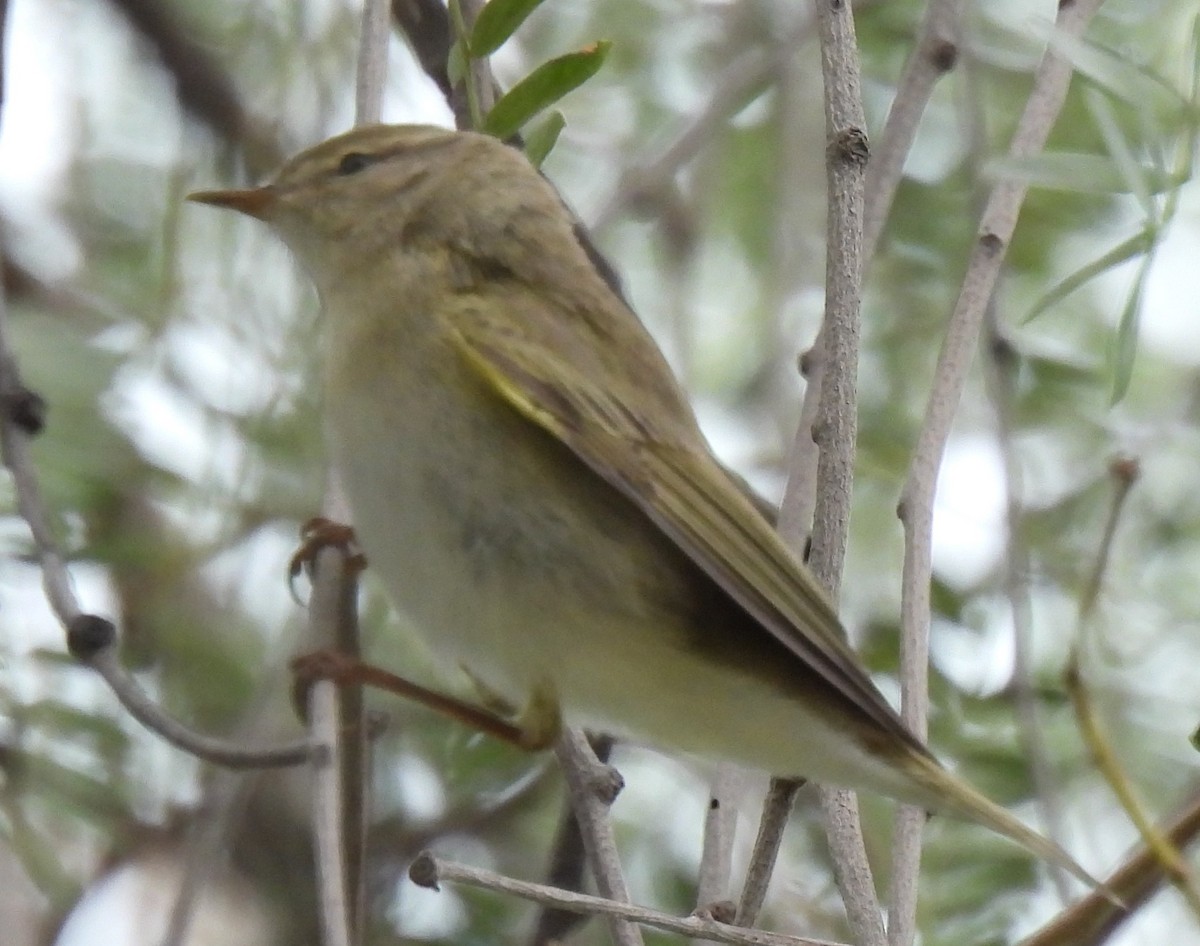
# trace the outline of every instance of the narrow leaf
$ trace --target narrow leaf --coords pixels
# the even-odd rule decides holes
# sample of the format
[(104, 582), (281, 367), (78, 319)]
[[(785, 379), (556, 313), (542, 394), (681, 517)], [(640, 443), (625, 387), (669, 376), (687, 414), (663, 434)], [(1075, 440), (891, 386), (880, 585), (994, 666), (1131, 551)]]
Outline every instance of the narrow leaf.
[(1098, 275), (1139, 255), (1148, 251), (1153, 244), (1153, 233), (1149, 230), (1143, 230), (1100, 256), (1065, 278), (1046, 292), (1025, 317), (1022, 324), (1027, 324)]
[(1151, 199), (1151, 187), (1146, 170), (1137, 160), (1107, 96), (1093, 88), (1084, 89), (1084, 99), (1117, 169), (1124, 180), (1124, 189), (1130, 191), (1138, 200), (1147, 219), (1155, 219), (1157, 215), (1155, 207)]
[(1109, 406), (1119, 403), (1124, 397), (1128, 390), (1136, 357), (1141, 314), (1142, 298), (1152, 256), (1147, 254), (1143, 259), (1123, 310), (1114, 341), (1113, 372), (1113, 388)]
[(461, 43), (454, 43), (450, 49), (447, 61), (447, 75), (452, 86), (457, 86), (466, 80), (467, 73), (467, 59)]
[(1137, 188), (1144, 187), (1147, 193), (1161, 193), (1179, 185), (1173, 176), (1155, 165), (1135, 163), (1137, 169), (1123, 167), (1114, 157), (1082, 153), (1060, 152), (1044, 152), (1037, 155), (1018, 158), (1005, 156), (990, 160), (985, 164), (984, 173), (989, 179), (1009, 179), (1021, 181), (1032, 187), (1072, 192), (1109, 194), (1138, 193)]
[(1067, 35), (1050, 28), (1046, 33), (1047, 40), (1056, 53), (1071, 63), (1076, 71), (1086, 76), (1118, 100), (1123, 101), (1137, 109), (1159, 116), (1161, 120), (1175, 121), (1185, 112), (1188, 104), (1174, 87), (1148, 67), (1132, 61), (1129, 57), (1095, 42)]
[(601, 67), (611, 45), (607, 42), (598, 42), (578, 51), (555, 58), (541, 65), (515, 86), (496, 103), (484, 122), (484, 130), (503, 140), (510, 138), (533, 116), (560, 99), (593, 76)]
[(489, 55), (501, 46), (536, 8), (541, 4), (544, 0), (489, 0), (480, 11), (473, 28), (469, 43), (470, 54), (475, 57), (483, 57)]
[(553, 148), (559, 136), (565, 125), (565, 119), (561, 111), (553, 110), (534, 128), (528, 132), (525, 138), (525, 153), (530, 162), (536, 167), (540, 168), (545, 159)]

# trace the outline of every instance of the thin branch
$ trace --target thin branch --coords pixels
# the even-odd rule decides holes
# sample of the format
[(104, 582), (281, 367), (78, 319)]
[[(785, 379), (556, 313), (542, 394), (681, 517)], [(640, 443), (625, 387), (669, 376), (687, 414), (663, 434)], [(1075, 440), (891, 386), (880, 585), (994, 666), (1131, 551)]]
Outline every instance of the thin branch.
[[(1163, 861), (1155, 851), (1143, 844), (1128, 858), (1124, 864), (1105, 879), (1102, 889), (1092, 891), (1054, 918), (1042, 928), (1022, 941), (1018, 946), (1098, 946), (1105, 942), (1161, 888), (1166, 877)], [(1191, 845), (1200, 834), (1200, 796), (1193, 796), (1179, 815), (1160, 830), (1173, 849), (1182, 850)], [(1112, 892), (1125, 906), (1125, 910), (1114, 904), (1106, 892)]]
[[(308, 693), (308, 717), (311, 739), (322, 750), (313, 757), (313, 825), (322, 946), (349, 946), (362, 940), (365, 921), (364, 861), (366, 845), (369, 754), (362, 687), (321, 680), (312, 684)], [(309, 607), (309, 640), (315, 648), (327, 648), (354, 660), (362, 655), (357, 612), (357, 564), (352, 563), (349, 549), (345, 543), (318, 547), (311, 560), (312, 592)], [(386, 79), (390, 22), (386, 0), (366, 0), (363, 7), (355, 82), (357, 126), (379, 122)], [(336, 473), (331, 472), (324, 502), (324, 511), (335, 516), (344, 504)]]
[[(1028, 546), (1021, 532), (1023, 484), (1022, 468), (1017, 455), (1014, 413), (1015, 354), (1009, 343), (999, 335), (995, 325), (995, 306), (990, 306), (987, 315), (989, 336), (984, 363), (986, 386), (995, 416), (997, 446), (1001, 455), (1005, 490), (1005, 537), (1004, 592), (1012, 618), (1014, 649), (1013, 684), (1019, 739), (1027, 759), (1045, 834), (1061, 846), (1065, 841), (1064, 820), (1059, 788), (1054, 779), (1047, 750), (1040, 702), (1035, 691), (1029, 653), (1032, 641), (1031, 612), (1028, 578), (1031, 566)], [(1071, 889), (1068, 873), (1058, 865), (1051, 865), (1051, 874), (1061, 905), (1070, 903)]]
[(958, 58), (959, 22), (963, 0), (930, 0), (916, 42), (898, 82), (895, 95), (877, 146), (873, 150), (868, 168), (864, 198), (863, 257), (868, 262), (873, 258), (903, 172), (904, 163), (912, 147), (920, 122), (938, 80), (953, 68)]
[(12, 476), (18, 511), (30, 528), (46, 598), (67, 635), (68, 648), (78, 660), (95, 670), (135, 719), (173, 745), (201, 759), (233, 768), (254, 768), (299, 765), (309, 757), (308, 741), (261, 747), (246, 747), (195, 733), (157, 706), (129, 673), (120, 666), (115, 652), (116, 629), (109, 620), (82, 612), (41, 495), (37, 474), (30, 455), (28, 439), (42, 429), (45, 408), (41, 398), (23, 385), (9, 341), (8, 311), (0, 284), (0, 457)]
[[(562, 733), (555, 750), (566, 779), (571, 800), (597, 888), (605, 898), (620, 903), (629, 903), (630, 897), (621, 869), (613, 832), (608, 816), (610, 806), (624, 784), (616, 769), (599, 761), (582, 731), (567, 729)], [(612, 935), (618, 946), (641, 946), (641, 936), (636, 927), (615, 914), (610, 914)]]
[(733, 801), (739, 772), (736, 766), (726, 763), (719, 766), (713, 778), (705, 816), (703, 849), (699, 867), (696, 904), (698, 910), (709, 909), (728, 898), (732, 858), (737, 822), (737, 811)]
[[(546, 874), (548, 884), (557, 888), (575, 891), (582, 890), (586, 856), (582, 835), (568, 796), (560, 818), (549, 867)], [(531, 941), (534, 946), (551, 946), (564, 941), (569, 934), (585, 917), (556, 909), (545, 909), (540, 915)], [(588, 738), (597, 759), (602, 764), (608, 762), (614, 743), (613, 737), (602, 734), (592, 734)]]
[(835, 877), (856, 942), (868, 946), (885, 943), (886, 937), (870, 864), (867, 858), (856, 792), (830, 789), (818, 785), (818, 792), (829, 842)]
[(356, 125), (378, 123), (381, 119), (383, 92), (386, 83), (390, 32), (389, 9), (386, 0), (366, 0), (363, 11), (356, 79)]
[[(978, 236), (938, 358), (926, 411), (898, 508), (905, 536), (901, 609), (901, 651), (902, 719), (920, 739), (926, 736), (928, 711), (928, 656), (933, 504), (937, 475), (984, 321), (1027, 188), (1023, 181), (1001, 181), (991, 192), (981, 218)], [(1032, 89), (1008, 151), (1014, 157), (1025, 158), (1041, 151), (1065, 99), (1072, 74), (1071, 64), (1048, 49), (1035, 75)], [(1058, 29), (1071, 35), (1080, 36), (1103, 0), (1081, 0), (1059, 6)], [(917, 855), (923, 812), (902, 807), (896, 832), (896, 848), (903, 848), (909, 861)], [(911, 911), (912, 892), (904, 892)]]
[(744, 946), (841, 946), (835, 943), (731, 926), (703, 917), (681, 918), (635, 905), (512, 879), (493, 872), (440, 859), (428, 852), (422, 852), (410, 867), (410, 877), (416, 884), (436, 890), (441, 882), (467, 885), (519, 897), (559, 909), (608, 917), (626, 923), (634, 923), (698, 939)]
[(1087, 633), (1107, 568), (1117, 527), (1128, 496), (1139, 474), (1138, 464), (1133, 459), (1121, 458), (1111, 463), (1110, 470), (1116, 486), (1095, 563), (1081, 596), (1078, 619), (1077, 641), (1072, 648), (1064, 674), (1064, 683), (1076, 715), (1077, 725), (1097, 769), (1106, 780), (1139, 833), (1147, 850), (1158, 859), (1162, 873), (1171, 881), (1194, 914), (1200, 918), (1200, 892), (1190, 868), (1178, 849), (1156, 827), (1138, 796), (1131, 780), (1121, 764), (1096, 711), (1083, 675), (1081, 651), (1087, 640)]
[[(344, 686), (339, 689), (339, 713), (341, 721), (342, 838), (349, 926), (352, 942), (362, 943), (366, 928), (366, 904), (365, 869), (370, 801), (371, 740), (368, 736), (363, 686)], [(391, 27), (388, 0), (364, 0), (356, 78), (356, 126), (380, 121), (386, 84)], [(333, 582), (331, 612), (326, 619), (331, 625), (333, 645), (340, 654), (357, 660), (362, 652), (357, 606), (358, 584), (357, 566), (351, 565), (344, 548), (339, 550), (341, 558), (338, 580)]]
[(392, 16), (405, 37), (424, 72), (435, 82), (448, 102), (451, 98), (452, 88), (448, 73), (447, 66), (452, 41), (449, 16), (446, 5), (438, 0), (392, 0)]
[(778, 515), (777, 529), (786, 542), (794, 549), (806, 550), (812, 527), (817, 502), (817, 471), (819, 455), (814, 437), (814, 428), (817, 419), (826, 361), (824, 328), (818, 332), (811, 347), (799, 358), (800, 373), (805, 378), (805, 389), (795, 435), (787, 461), (788, 475)]
[(739, 56), (712, 84), (713, 95), (703, 109), (689, 121), (655, 157), (633, 164), (623, 172), (609, 196), (599, 204), (601, 208), (590, 225), (593, 231), (603, 230), (634, 203), (669, 188), (678, 170), (712, 140), (717, 131), (725, 128), (727, 120), (761, 92), (784, 61), (794, 56), (812, 29), (814, 15), (806, 4), (779, 39), (765, 48), (755, 48)]
[[(828, 201), (825, 320), (812, 356), (820, 386), (810, 376), (808, 391), (819, 392), (814, 413), (810, 394), (790, 452), (789, 480), (780, 514), (781, 534), (801, 557), (814, 496), (821, 496), (813, 523), (811, 567), (835, 601), (838, 595), (847, 537), (857, 424), (855, 391), (859, 343), (862, 204), (867, 147), (853, 19), (847, 5), (818, 3), (826, 113)], [(822, 791), (822, 801), (837, 876), (855, 937), (860, 943), (879, 946), (884, 942), (883, 926), (851, 793)], [(761, 906), (799, 783), (775, 779), (766, 802), (746, 884), (736, 916), (739, 923), (753, 923)], [(812, 445), (817, 445), (815, 489), (808, 485), (812, 480)]]
[(734, 922), (738, 926), (753, 927), (761, 911), (780, 848), (785, 827), (792, 810), (797, 792), (805, 784), (802, 780), (774, 778), (771, 782), (763, 807), (759, 828)]
[[(799, 56), (784, 57), (778, 64), (776, 97), (779, 132), (776, 190), (772, 224), (771, 269), (768, 305), (778, 327), (778, 349), (793, 354), (797, 349), (792, 326), (785, 324), (785, 312), (807, 274), (811, 250), (797, 232), (797, 222), (806, 211), (811, 181), (803, 164), (789, 157), (808, 147), (812, 133)], [(820, 327), (812, 344), (796, 363), (805, 382), (801, 409), (786, 465), (787, 479), (776, 526), (786, 543), (796, 550), (807, 550), (817, 498), (818, 449), (812, 434), (817, 419), (825, 365), (824, 327)]]
[(199, 807), (207, 816), (194, 819), (189, 826), (188, 836), (182, 856), (182, 875), (160, 946), (185, 946), (191, 933), (191, 925), (205, 890), (227, 855), (236, 824), (244, 815), (253, 790), (257, 785), (255, 778), (244, 778), (233, 773), (218, 772), (214, 783), (210, 784)]
[[(815, 511), (810, 568), (834, 601), (838, 600), (847, 540), (857, 429), (857, 374), (860, 333), (863, 199), (868, 148), (861, 93), (860, 70), (851, 6), (829, 0), (816, 4), (824, 84), (828, 202), (824, 337), (826, 362), (813, 438), (818, 445), (817, 494), (820, 499)], [(882, 919), (857, 814), (857, 800), (850, 791), (819, 789), (838, 883), (856, 941), (864, 946), (881, 946), (884, 942)]]
[(252, 171), (264, 170), (278, 164), (281, 158), (279, 146), (269, 131), (249, 118), (231, 77), (212, 56), (181, 27), (169, 5), (155, 0), (111, 0), (113, 6), (125, 16), (131, 25), (155, 52), (160, 62), (175, 82), (176, 95), (182, 108), (207, 126), (220, 138), (242, 148)]
[[(117, 661), (114, 632), (109, 642), (89, 655), (87, 649), (72, 645), (71, 653), (96, 672), (108, 685), (120, 703), (135, 720), (176, 747), (199, 759), (228, 768), (247, 769), (296, 766), (307, 761), (313, 751), (310, 742), (305, 740), (260, 747), (244, 746), (196, 733), (165, 713)], [(81, 615), (76, 627), (82, 623), (99, 622), (111, 628), (111, 623), (89, 615)]]
[[(336, 736), (332, 741), (324, 743), (313, 755), (313, 821), (322, 946), (349, 946), (351, 939), (344, 838), (342, 828), (343, 797), (339, 746)], [(340, 732), (341, 726), (337, 684), (331, 681), (316, 681), (309, 690), (307, 710), (314, 739), (323, 734)]]

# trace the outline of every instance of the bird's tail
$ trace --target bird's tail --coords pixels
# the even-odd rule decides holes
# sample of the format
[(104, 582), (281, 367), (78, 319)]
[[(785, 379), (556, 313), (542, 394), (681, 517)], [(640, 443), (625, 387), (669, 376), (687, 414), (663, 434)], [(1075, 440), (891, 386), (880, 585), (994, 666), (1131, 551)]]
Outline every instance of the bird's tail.
[(911, 766), (906, 767), (911, 778), (933, 802), (934, 810), (977, 823), (1011, 839), (1042, 860), (1060, 867), (1102, 893), (1117, 906), (1123, 906), (1120, 900), (1061, 847), (1025, 825), (1013, 815), (944, 769), (931, 757), (922, 755), (913, 757)]

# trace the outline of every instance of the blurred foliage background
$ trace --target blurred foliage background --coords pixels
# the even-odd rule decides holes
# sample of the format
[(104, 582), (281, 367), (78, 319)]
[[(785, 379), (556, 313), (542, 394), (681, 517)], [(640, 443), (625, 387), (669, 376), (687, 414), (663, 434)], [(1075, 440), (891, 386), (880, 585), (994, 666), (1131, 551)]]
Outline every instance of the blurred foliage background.
[[(858, 467), (843, 613), (885, 692), (894, 692), (902, 536), (894, 509), (985, 189), (1002, 173), (1033, 182), (942, 473), (936, 527), (932, 742), (939, 754), (994, 798), (1052, 827), (1089, 868), (1106, 871), (1135, 837), (1087, 760), (1060, 679), (1114, 491), (1112, 458), (1136, 457), (1142, 472), (1123, 513), (1097, 611), (1082, 643), (1084, 675), (1138, 793), (1162, 816), (1195, 791), (1200, 544), (1199, 199), (1190, 178), (1197, 123), (1195, 5), (1184, 0), (1110, 0), (1072, 57), (1080, 71), (1045, 156), (1017, 167), (1001, 160), (1054, 17), (1051, 0), (966, 3), (959, 65), (937, 88), (866, 283)], [(49, 425), (34, 450), (85, 607), (118, 618), (125, 659), (167, 709), (199, 728), (249, 740), (295, 735), (286, 669), (304, 619), (283, 578), (299, 524), (319, 508), (325, 477), (314, 367), (315, 297), (261, 226), (181, 203), (189, 189), (260, 181), (283, 156), (351, 125), (359, 8), (340, 0), (12, 0), (7, 29), (0, 199), (13, 338), (26, 381), (50, 403)], [(824, 132), (818, 47), (808, 5), (774, 0), (549, 0), (492, 60), (503, 87), (549, 57), (603, 38), (613, 43), (602, 72), (561, 104), (567, 128), (545, 166), (624, 277), (630, 297), (686, 380), (719, 453), (777, 498), (804, 386), (795, 364), (819, 325), (823, 287)], [(5, 480), (0, 579), (0, 923), (7, 944), (161, 943), (169, 922), (187, 944), (316, 942), (306, 772), (233, 775), (202, 766), (137, 727), (93, 677), (66, 657)], [(562, 804), (562, 780), (546, 758), (524, 756), (411, 706), (376, 699), (392, 723), (376, 749), (368, 884), (373, 942), (524, 942), (534, 925), (533, 908), (483, 893), (417, 890), (403, 878), (408, 861), (422, 847), (528, 879), (543, 879)], [(935, 819), (928, 828), (920, 914), (925, 944), (1005, 943), (1032, 929), (1060, 906), (1043, 868), (1008, 843), (966, 826)], [(621, 746), (615, 758), (628, 786), (613, 810), (635, 900), (684, 914), (692, 908), (709, 766)], [(811, 795), (803, 792), (763, 924), (832, 940), (848, 937)], [(924, 9), (916, 0), (856, 3), (869, 123), (877, 135)], [(362, 605), (371, 658), (444, 688), (420, 645), (390, 612), (367, 575)], [(396, 36), (384, 120), (450, 122), (447, 106)], [(1118, 935), (1121, 942), (1200, 942), (1197, 921), (1168, 890)], [(866, 798), (869, 846), (886, 884), (890, 804)], [(766, 777), (745, 776), (738, 862), (744, 862)], [(589, 924), (579, 942), (604, 942), (603, 926)]]

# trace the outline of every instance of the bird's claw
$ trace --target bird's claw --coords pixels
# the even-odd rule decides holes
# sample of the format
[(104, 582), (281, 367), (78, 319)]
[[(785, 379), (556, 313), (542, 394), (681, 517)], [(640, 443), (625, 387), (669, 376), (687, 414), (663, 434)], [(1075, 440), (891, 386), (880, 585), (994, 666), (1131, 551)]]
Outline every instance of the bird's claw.
[(355, 532), (352, 526), (319, 515), (303, 523), (300, 530), (300, 545), (290, 559), (288, 567), (288, 586), (293, 599), (298, 604), (302, 604), (296, 592), (295, 583), (298, 576), (307, 568), (310, 572), (318, 552), (325, 547), (341, 548), (347, 555), (347, 567), (360, 572), (366, 565), (366, 558), (358, 548)]

